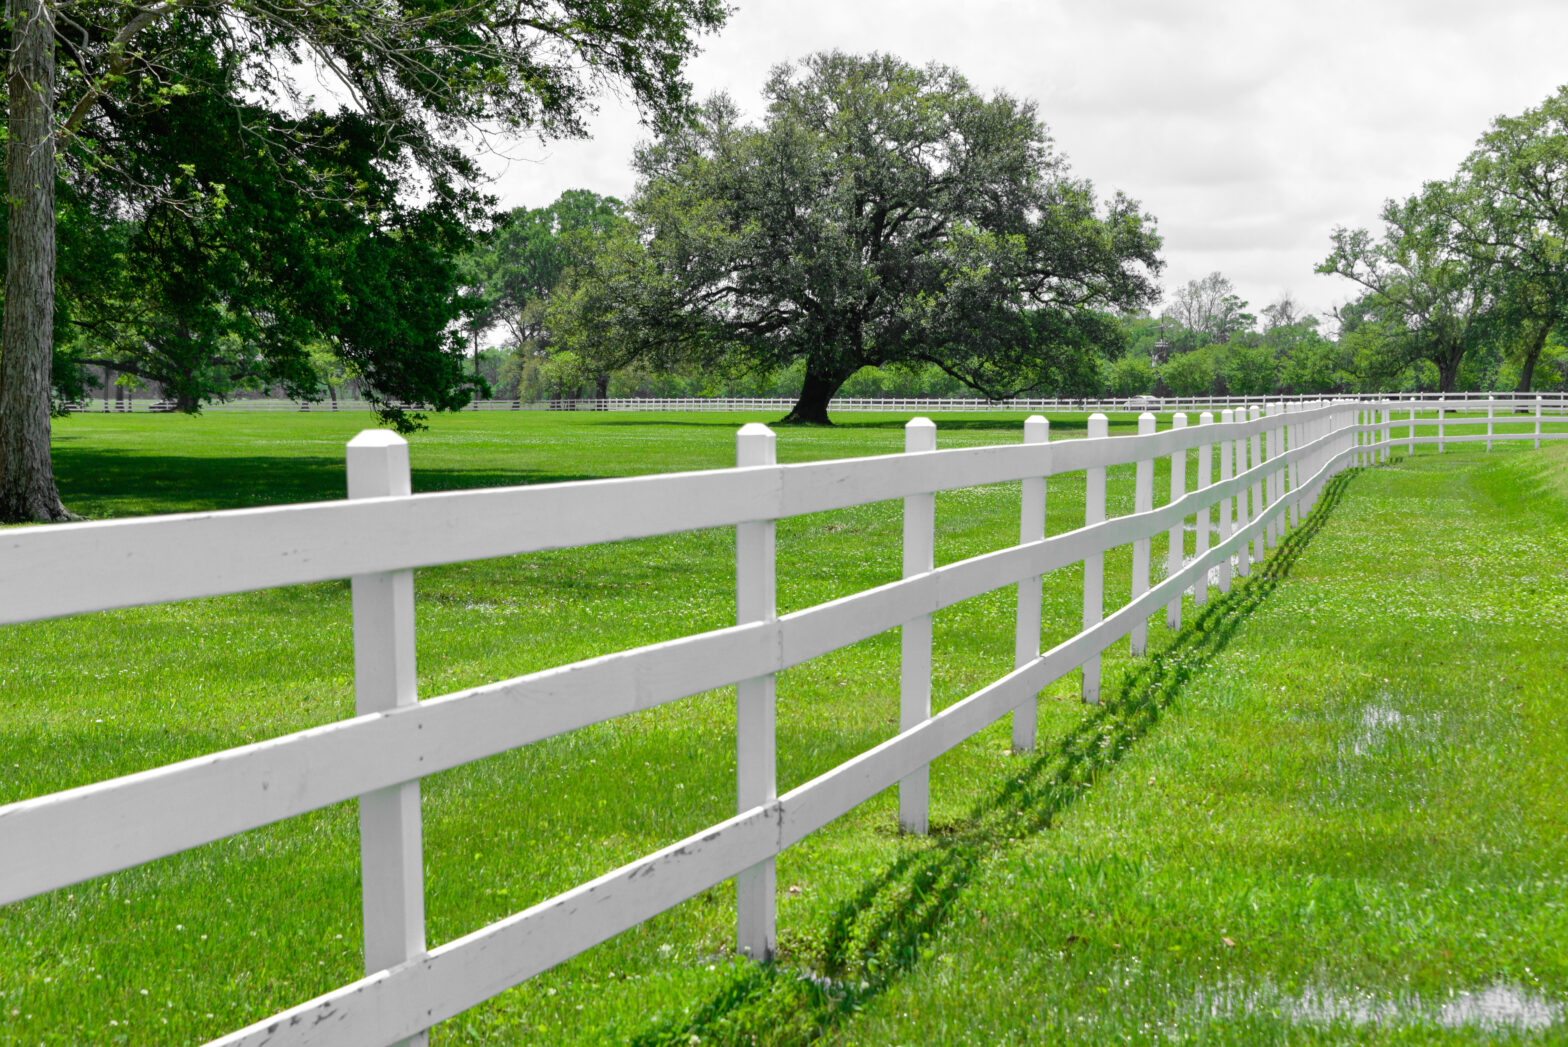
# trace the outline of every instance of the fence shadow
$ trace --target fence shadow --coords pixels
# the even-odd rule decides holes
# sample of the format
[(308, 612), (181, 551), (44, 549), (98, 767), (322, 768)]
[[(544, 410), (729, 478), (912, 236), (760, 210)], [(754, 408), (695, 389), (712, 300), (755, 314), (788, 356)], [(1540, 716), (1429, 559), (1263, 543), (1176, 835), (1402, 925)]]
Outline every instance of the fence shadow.
[(828, 1034), (886, 990), (919, 961), (923, 943), (951, 914), (985, 857), (1006, 848), (1012, 840), (1047, 829), (1100, 777), (1109, 773), (1156, 724), (1187, 681), (1223, 652), (1236, 630), (1282, 581), (1342, 498), (1345, 486), (1358, 470), (1348, 470), (1327, 483), (1315, 512), (1280, 542), (1273, 555), (1247, 579), (1238, 579), (1230, 594), (1210, 601), (1167, 647), (1136, 663), (1113, 696), (1053, 745), (1045, 747), (1004, 786), (977, 804), (963, 822), (934, 827), (929, 845), (902, 856), (839, 907), (825, 932), (810, 941), (786, 941), (779, 961), (742, 968), (722, 990), (684, 1014), (628, 1038), (637, 1047), (692, 1044), (807, 1045)]

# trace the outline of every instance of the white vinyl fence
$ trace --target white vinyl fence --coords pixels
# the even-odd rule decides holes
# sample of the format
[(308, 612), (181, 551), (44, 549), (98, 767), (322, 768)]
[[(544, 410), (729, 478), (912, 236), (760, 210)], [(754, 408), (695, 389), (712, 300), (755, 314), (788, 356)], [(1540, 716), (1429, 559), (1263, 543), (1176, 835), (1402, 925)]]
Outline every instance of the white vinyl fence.
[[(348, 577), (352, 581), (357, 713), (354, 718), (0, 808), (0, 905), (18, 901), (358, 796), (367, 976), (213, 1042), (231, 1045), (381, 1045), (424, 1041), (425, 1030), (727, 879), (737, 878), (737, 944), (754, 957), (769, 956), (775, 944), (775, 855), (895, 784), (904, 829), (925, 832), (930, 761), (1010, 712), (1015, 749), (1033, 747), (1037, 693), (1081, 667), (1085, 699), (1099, 700), (1101, 652), (1125, 635), (1141, 653), (1151, 614), (1178, 628), (1184, 590), (1206, 601), (1211, 571), (1224, 591), (1310, 510), (1325, 482), (1347, 466), (1387, 460), (1395, 442), (1437, 442), (1402, 430), (1395, 404), (1269, 404), (1158, 431), (1146, 414), (1136, 436), (1108, 438), (1105, 417), (1091, 417), (1088, 438), (1051, 443), (1045, 418), (1029, 419), (1019, 445), (937, 450), (934, 423), (918, 418), (906, 428), (906, 454), (777, 465), (773, 433), (759, 424), (740, 429), (736, 469), (411, 496), (407, 444), (385, 431), (367, 431), (349, 442), (347, 501), (0, 530), (0, 624)], [(565, 732), (731, 684), (738, 685), (736, 816), (461, 938), (426, 948), (420, 779)], [(722, 526), (736, 526), (738, 624), (420, 701), (416, 695), (413, 568)], [(776, 791), (773, 674), (895, 627), (903, 635), (899, 734), (781, 796)], [(904, 579), (782, 616), (775, 614), (774, 520), (891, 499), (904, 500)], [(932, 613), (983, 593), (1017, 586), (1016, 669), (933, 716), (930, 707)], [(1022, 480), (1019, 544), (934, 568), (934, 491)], [(1041, 576), (1079, 562), (1085, 563), (1082, 632), (1041, 653)], [(1046, 538), (1043, 517), (1049, 476), (1086, 472), (1085, 526)], [(1105, 552), (1133, 544), (1132, 590), (1105, 616)], [(1105, 520), (1106, 468), (1135, 464), (1134, 514)], [(1163, 531), (1172, 535), (1166, 577), (1151, 585), (1150, 539)], [(1171, 500), (1154, 508), (1153, 461), (1172, 458)], [(1568, 432), (1503, 432), (1441, 439), (1568, 439)], [(1196, 519), (1196, 553), (1183, 559), (1183, 526)], [(1197, 489), (1186, 491), (1185, 461), (1196, 449)]]
[[(1220, 410), (1226, 407), (1266, 406), (1271, 403), (1320, 402), (1313, 396), (1209, 397), (1147, 397), (1090, 399), (1039, 398), (993, 401), (977, 398), (953, 398), (835, 397), (829, 407), (834, 412), (946, 413), (951, 412), (1115, 412)], [(464, 411), (571, 411), (739, 412), (752, 411), (787, 412), (796, 404), (794, 398), (727, 397), (641, 398), (534, 400), (473, 400)], [(369, 401), (344, 399), (311, 403), (285, 399), (236, 399), (204, 405), (203, 410), (217, 412), (288, 411), (323, 412), (372, 410)], [(1420, 403), (1429, 411), (1438, 402), (1460, 402), (1459, 410), (1479, 410), (1496, 394), (1480, 393), (1402, 394), (1394, 400)], [(164, 401), (144, 400), (128, 401), (111, 409), (109, 401), (74, 404), (72, 410), (86, 413), (157, 412), (170, 410)], [(1532, 408), (1538, 401), (1550, 412), (1568, 411), (1568, 393), (1543, 393), (1522, 398)], [(1385, 393), (1338, 396), (1338, 402), (1382, 403), (1389, 399)], [(402, 404), (407, 409), (424, 410), (419, 404)]]

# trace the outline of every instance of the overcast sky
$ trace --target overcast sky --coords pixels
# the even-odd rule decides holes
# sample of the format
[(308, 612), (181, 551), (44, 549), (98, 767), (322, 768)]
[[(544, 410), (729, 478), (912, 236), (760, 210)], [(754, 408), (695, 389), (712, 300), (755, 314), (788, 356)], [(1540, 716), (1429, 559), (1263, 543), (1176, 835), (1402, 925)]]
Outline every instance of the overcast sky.
[[(760, 115), (760, 89), (769, 66), (824, 49), (889, 52), (918, 64), (935, 61), (956, 67), (979, 90), (1035, 99), (1061, 153), (1104, 194), (1121, 188), (1157, 217), (1164, 242), (1166, 290), (1219, 269), (1257, 312), (1287, 291), (1311, 311), (1324, 312), (1353, 295), (1350, 284), (1313, 273), (1335, 224), (1376, 226), (1382, 200), (1415, 192), (1423, 181), (1449, 176), (1493, 118), (1537, 105), (1568, 79), (1568, 3), (1558, 0), (1253, 0), (1247, 3), (1192, 0), (968, 0), (736, 0), (733, 16), (689, 69), (698, 97), (724, 90), (752, 115)], [(515, 145), (493, 188), (504, 206), (543, 206), (565, 189), (581, 187), (625, 198), (632, 192), (631, 150), (645, 136), (633, 108), (607, 96), (587, 141)]]

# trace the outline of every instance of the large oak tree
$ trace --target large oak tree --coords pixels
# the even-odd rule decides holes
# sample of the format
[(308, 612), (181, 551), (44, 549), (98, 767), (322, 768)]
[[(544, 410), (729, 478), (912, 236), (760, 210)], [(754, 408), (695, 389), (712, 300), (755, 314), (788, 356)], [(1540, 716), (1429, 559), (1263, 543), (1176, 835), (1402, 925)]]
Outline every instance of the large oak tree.
[(575, 270), (567, 290), (556, 295), (550, 319), (559, 342), (602, 365), (695, 363), (770, 370), (804, 359), (804, 386), (789, 420), (826, 424), (829, 400), (861, 366), (933, 364), (985, 395), (1000, 398), (1078, 374), (1085, 359), (1121, 338), (1109, 310), (1134, 308), (1155, 300), (1159, 241), (1152, 218), (1121, 193), (1101, 204), (1087, 180), (1072, 177), (1032, 104), (1000, 94), (983, 98), (957, 71), (937, 65), (916, 68), (892, 56), (830, 52), (775, 68), (766, 84), (767, 112), (760, 123), (747, 123), (725, 97), (709, 101), (696, 124), (669, 131), (637, 152), (640, 186), (629, 206), (632, 227)]
[(1531, 390), (1535, 368), (1552, 329), (1568, 317), (1568, 87), (1562, 87), (1540, 105), (1516, 117), (1498, 117), (1445, 190), (1445, 204), (1460, 248), (1492, 268), (1500, 291), (1495, 326), (1501, 340), (1512, 343), (1520, 360), (1519, 393)]
[(1419, 193), (1402, 201), (1388, 200), (1383, 208), (1384, 234), (1376, 238), (1368, 230), (1337, 227), (1331, 235), (1332, 250), (1316, 271), (1348, 278), (1369, 292), (1368, 306), (1400, 331), (1408, 360), (1430, 360), (1439, 370), (1439, 391), (1447, 393), (1455, 390), (1461, 363), (1488, 333), (1490, 315), (1497, 301), (1496, 270), (1490, 259), (1462, 249), (1459, 226), (1453, 218), (1452, 188), (1442, 183), (1430, 183)]

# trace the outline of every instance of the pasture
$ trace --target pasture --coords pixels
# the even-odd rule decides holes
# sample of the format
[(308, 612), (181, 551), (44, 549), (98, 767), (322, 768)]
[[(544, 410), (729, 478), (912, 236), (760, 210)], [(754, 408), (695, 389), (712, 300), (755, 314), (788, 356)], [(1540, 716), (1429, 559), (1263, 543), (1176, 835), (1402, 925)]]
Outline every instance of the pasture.
[[(1563, 453), (1465, 447), (1344, 476), (1270, 563), (1175, 637), (1151, 625), (1151, 658), (1107, 657), (1104, 709), (1085, 709), (1066, 680), (1046, 694), (1036, 755), (1009, 755), (1005, 722), (933, 765), (931, 838), (900, 837), (888, 793), (781, 856), (779, 864), (781, 955), (767, 968), (732, 959), (733, 890), (717, 889), (435, 1030), (433, 1042), (1118, 1042), (1139, 1038), (1473, 1040), (1486, 1026), (1442, 1017), (1444, 1002), (1506, 989), (1534, 1019), (1496, 1027), (1519, 1038), (1562, 1036), (1568, 977), (1564, 806), (1557, 792), (1568, 723), (1552, 684), (1567, 665), (1554, 638), (1568, 604), (1560, 550), (1568, 503)], [(0, 1042), (198, 1042), (358, 976), (360, 927), (353, 806), (347, 804), (0, 910)], [(7, 628), (0, 636), (0, 802), (8, 802), (339, 719), (353, 711), (347, 583), (327, 583)], [(424, 797), (430, 942), (439, 944), (733, 813), (734, 693), (726, 689), (426, 779)], [(419, 691), (430, 695), (733, 622), (733, 532), (715, 531), (419, 571)], [(58, 424), (55, 455), (67, 504), (93, 518), (341, 497), (343, 446), (365, 415), (77, 416)], [(738, 416), (469, 415), (438, 419), (411, 442), (416, 492), (731, 465)], [(898, 640), (886, 634), (779, 677), (779, 787), (795, 785), (895, 732)], [(779, 610), (784, 613), (897, 578), (899, 506), (887, 503), (779, 523)], [(940, 708), (1011, 667), (1013, 606), (1010, 588), (937, 614), (933, 707)], [(1017, 484), (937, 495), (938, 564), (1016, 541)], [(780, 462), (898, 451), (904, 417), (853, 416), (833, 430), (781, 430)], [(1081, 573), (1064, 569), (1045, 580), (1045, 645), (1077, 632)], [(939, 446), (1018, 441), (1022, 417), (939, 417)], [(1048, 533), (1082, 524), (1082, 475), (1051, 480)], [(1131, 469), (1111, 473), (1109, 514), (1132, 510)], [(1107, 557), (1107, 591), (1126, 593), (1130, 562), (1126, 548)], [(1053, 440), (1081, 435), (1082, 416), (1053, 417)]]

